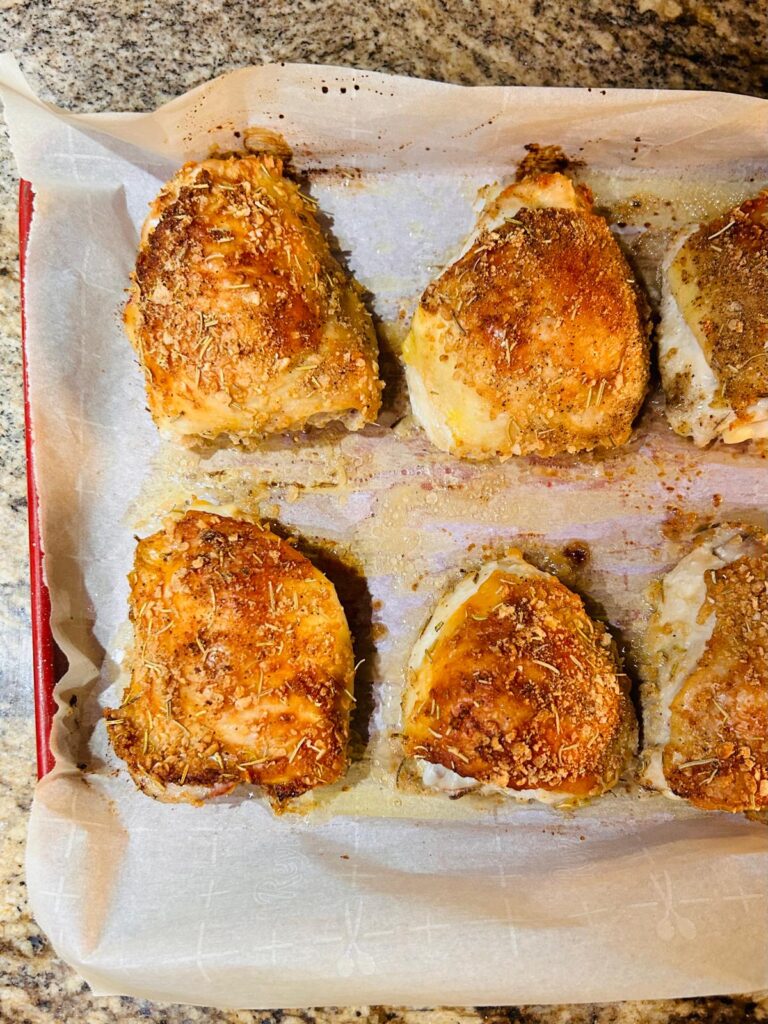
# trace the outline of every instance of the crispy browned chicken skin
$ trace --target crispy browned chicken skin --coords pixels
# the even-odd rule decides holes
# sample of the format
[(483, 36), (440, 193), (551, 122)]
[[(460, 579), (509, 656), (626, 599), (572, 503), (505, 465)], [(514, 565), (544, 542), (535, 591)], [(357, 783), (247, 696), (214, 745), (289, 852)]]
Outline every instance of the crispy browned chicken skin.
[(376, 339), (372, 321), (360, 298), (359, 289), (334, 259), (316, 218), (314, 204), (282, 172), (281, 160), (271, 156), (243, 156), (186, 164), (165, 186), (153, 204), (144, 229), (125, 318), (126, 328), (145, 372), (150, 412), (161, 430), (187, 443), (224, 436), (236, 440), (341, 420), (354, 430), (375, 419), (380, 405)]
[(189, 511), (180, 519), (169, 519), (163, 530), (139, 542), (130, 583), (130, 611), (134, 632), (131, 680), (120, 708), (106, 712), (112, 745), (142, 789), (162, 799), (196, 800), (229, 791), (239, 783), (258, 783), (276, 803), (337, 779), (344, 773), (353, 680), (352, 644), (344, 613), (330, 581), (290, 545), (260, 525), (200, 511)]
[(614, 645), (605, 628), (588, 617), (581, 599), (555, 578), (512, 555), (465, 580), (440, 603), (412, 656), (404, 704), (406, 753), (431, 766), (438, 765), (456, 775), (550, 803), (572, 803), (596, 796), (615, 785), (634, 748), (637, 730), (626, 677), (621, 670)]
[(699, 535), (693, 548), (664, 579), (656, 594), (656, 610), (651, 622), (647, 646), (656, 663), (656, 681), (645, 688), (646, 780), (669, 795), (679, 796), (706, 810), (768, 811), (768, 535), (755, 528), (724, 525)]
[(627, 440), (646, 391), (649, 377), (648, 326), (643, 298), (605, 220), (593, 212), (591, 193), (560, 174), (544, 174), (507, 187), (487, 206), (463, 255), (425, 290), (403, 350), (413, 412), (437, 447), (468, 459), (535, 453), (546, 456), (619, 445)]
[(730, 444), (752, 439), (768, 440), (768, 190), (709, 222), (687, 230), (676, 238), (662, 266), (662, 318), (658, 333), (660, 370), (667, 400), (666, 414), (675, 432), (691, 437), (701, 447), (718, 438)]

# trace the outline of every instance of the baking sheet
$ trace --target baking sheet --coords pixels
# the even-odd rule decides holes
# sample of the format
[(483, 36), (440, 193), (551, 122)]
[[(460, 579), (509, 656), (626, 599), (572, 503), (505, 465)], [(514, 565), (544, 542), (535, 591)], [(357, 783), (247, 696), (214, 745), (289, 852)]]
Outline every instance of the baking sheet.
[[(744, 451), (697, 452), (667, 430), (654, 397), (630, 446), (607, 456), (469, 466), (432, 450), (408, 418), (395, 352), (420, 291), (470, 227), (477, 187), (511, 174), (527, 142), (556, 143), (585, 164), (574, 172), (590, 183), (653, 294), (658, 256), (673, 229), (750, 194), (768, 180), (768, 103), (743, 97), (688, 93), (456, 87), (341, 69), (300, 66), (246, 69), (204, 86), (149, 115), (67, 115), (35, 100), (10, 57), (0, 59), (0, 83), (20, 172), (35, 184), (36, 206), (27, 262), (28, 353), (42, 520), (54, 634), (70, 659), (52, 739), (58, 765), (37, 789), (30, 830), (28, 876), (34, 912), (60, 953), (101, 993), (115, 992), (232, 1007), (372, 1002), (485, 1004), (636, 999), (752, 990), (768, 986), (768, 830), (739, 818), (701, 813), (628, 788), (572, 815), (471, 796), (453, 802), (393, 783), (400, 760), (397, 735), (403, 661), (439, 595), (459, 574), (512, 542), (589, 594), (629, 645), (631, 663), (641, 668), (646, 585), (681, 554), (686, 527), (729, 514), (766, 523), (766, 461)], [(115, 702), (126, 641), (126, 580), (136, 533), (151, 529), (157, 514), (194, 497), (271, 516), (296, 533), (337, 583), (366, 662), (359, 673), (357, 732), (368, 739), (344, 786), (313, 798), (313, 813), (278, 819), (251, 793), (198, 809), (157, 804), (135, 791), (106, 748), (99, 707)], [(161, 447), (144, 406), (143, 383), (118, 317), (147, 202), (181, 161), (252, 144), (288, 146), (350, 267), (368, 290), (380, 325), (389, 384), (381, 425), (354, 436), (330, 432), (245, 452), (183, 454)], [(592, 556), (580, 571), (569, 568), (561, 549), (570, 540), (586, 541)]]

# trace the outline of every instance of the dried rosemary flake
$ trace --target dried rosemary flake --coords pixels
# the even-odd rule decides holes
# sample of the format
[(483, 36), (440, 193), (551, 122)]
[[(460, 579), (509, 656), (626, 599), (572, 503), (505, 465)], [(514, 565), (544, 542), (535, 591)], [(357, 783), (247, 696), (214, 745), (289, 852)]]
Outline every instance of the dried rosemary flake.
[(550, 709), (555, 720), (556, 728), (556, 732), (559, 736), (561, 729), (560, 724), (560, 720), (558, 712), (556, 706), (553, 704)]
[(722, 717), (724, 721), (728, 721), (729, 717), (725, 710), (716, 698), (713, 698), (713, 703), (718, 711)]
[(531, 659), (532, 662), (548, 669), (557, 675), (561, 674), (559, 670), (555, 666), (548, 662), (539, 659)]
[(293, 763), (301, 748), (307, 741), (307, 737), (303, 737), (299, 742), (293, 751), (288, 760), (289, 764)]
[(715, 757), (690, 760), (674, 766), (675, 770), (683, 770), (691, 768), (715, 763), (719, 764), (719, 759)]
[(727, 225), (713, 234), (707, 237), (707, 240), (712, 240), (723, 234), (736, 224), (735, 220), (731, 220)]
[(212, 343), (213, 339), (211, 335), (206, 335), (198, 353), (198, 359), (202, 361), (205, 354)]
[(448, 747), (449, 752), (460, 760), (465, 763), (469, 763), (469, 758), (464, 755), (459, 751), (452, 747)]

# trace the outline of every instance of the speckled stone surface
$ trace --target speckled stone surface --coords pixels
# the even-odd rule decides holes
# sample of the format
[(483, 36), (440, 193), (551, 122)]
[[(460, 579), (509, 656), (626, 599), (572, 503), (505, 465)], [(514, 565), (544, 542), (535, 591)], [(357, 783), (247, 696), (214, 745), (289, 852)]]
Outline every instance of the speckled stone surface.
[[(761, 0), (572, 0), (296, 0), (184, 0), (170, 3), (153, 0), (0, 0), (0, 47), (13, 50), (34, 87), (49, 101), (82, 110), (151, 108), (212, 77), (245, 64), (282, 60), (347, 65), (464, 83), (704, 88), (768, 95), (768, 6)], [(106, 1024), (143, 1019), (160, 1022), (310, 1022), (349, 1024), (359, 1020), (421, 1024), (527, 1022), (617, 1024), (696, 1021), (716, 1024), (768, 1020), (768, 1002), (753, 998), (575, 1007), (536, 1007), (481, 1010), (362, 1007), (319, 1011), (229, 1012), (153, 1004), (127, 999), (94, 999), (80, 980), (56, 958), (28, 912), (23, 875), (23, 849), (34, 776), (33, 713), (27, 587), (26, 514), (19, 322), (15, 168), (0, 124), (0, 603), (0, 1022)]]

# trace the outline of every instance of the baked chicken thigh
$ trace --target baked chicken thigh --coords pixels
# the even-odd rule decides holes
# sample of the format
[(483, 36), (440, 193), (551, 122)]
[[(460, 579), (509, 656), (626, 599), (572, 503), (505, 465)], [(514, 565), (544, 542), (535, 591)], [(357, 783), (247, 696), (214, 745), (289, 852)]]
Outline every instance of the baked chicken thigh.
[(161, 430), (186, 444), (222, 438), (236, 441), (340, 420), (353, 430), (376, 418), (380, 403), (376, 338), (372, 320), (361, 300), (359, 287), (348, 277), (332, 255), (317, 220), (315, 206), (282, 171), (281, 160), (271, 156), (243, 156), (188, 163), (162, 189), (145, 224), (125, 316), (126, 327), (145, 374), (150, 413)]
[(649, 382), (648, 326), (644, 303), (630, 269), (604, 219), (594, 212), (590, 191), (558, 173), (546, 173), (509, 186), (489, 200), (462, 254), (424, 291), (403, 350), (412, 409), (433, 444), (460, 457), (477, 460), (523, 454), (553, 455), (621, 445), (628, 439)]

